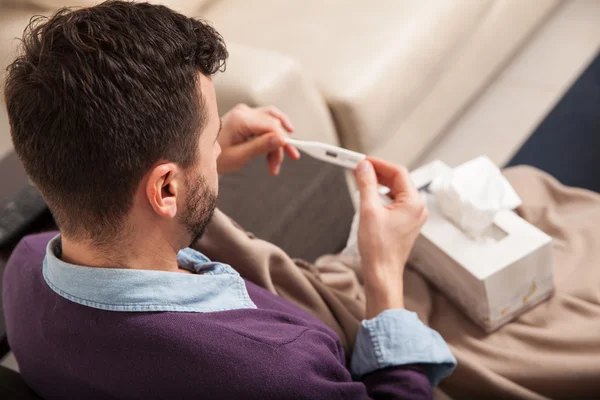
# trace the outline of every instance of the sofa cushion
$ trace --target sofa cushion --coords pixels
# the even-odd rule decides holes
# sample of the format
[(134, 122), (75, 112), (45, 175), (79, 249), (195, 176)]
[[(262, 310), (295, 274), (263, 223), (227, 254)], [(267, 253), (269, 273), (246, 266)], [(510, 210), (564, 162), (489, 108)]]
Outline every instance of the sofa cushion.
[(219, 180), (218, 208), (247, 230), (259, 237), (282, 248), (291, 258), (300, 258), (312, 262), (322, 255), (340, 252), (345, 245), (349, 234), (354, 209), (351, 197), (346, 185), (345, 170), (306, 156), (297, 161), (286, 160), (282, 166), (280, 175), (276, 177), (267, 176), (265, 159), (257, 158), (238, 172), (222, 175)]
[(266, 106), (275, 105), (289, 116), (294, 126), (294, 138), (305, 140), (318, 140), (330, 144), (339, 145), (334, 125), (327, 105), (315, 83), (305, 72), (296, 60), (288, 56), (275, 52), (230, 42), (226, 44), (229, 54), (226, 71), (215, 75), (213, 79), (217, 95), (218, 108), (221, 113), (225, 113), (239, 103), (245, 103), (250, 106)]
[(386, 136), (392, 135), (423, 94), (442, 71), (444, 67), (482, 20), (493, 4), (494, 0), (479, 0), (475, 1), (453, 0), (437, 1), (435, 8), (428, 2), (389, 0), (376, 2), (335, 0), (326, 1), (312, 0), (287, 2), (228, 0), (219, 0), (208, 7), (203, 17), (211, 21), (226, 40), (282, 52), (297, 58), (306, 70), (317, 82), (331, 107), (341, 138), (346, 146), (368, 152)]

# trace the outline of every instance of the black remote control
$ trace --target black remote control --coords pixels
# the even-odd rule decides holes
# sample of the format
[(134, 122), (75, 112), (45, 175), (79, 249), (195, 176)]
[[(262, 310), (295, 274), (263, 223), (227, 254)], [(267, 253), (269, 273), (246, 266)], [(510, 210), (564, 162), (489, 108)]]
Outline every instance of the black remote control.
[(35, 187), (30, 184), (28, 184), (15, 194), (0, 201), (0, 246), (4, 246), (16, 239), (19, 234), (23, 232), (47, 210), (47, 206), (41, 195)]

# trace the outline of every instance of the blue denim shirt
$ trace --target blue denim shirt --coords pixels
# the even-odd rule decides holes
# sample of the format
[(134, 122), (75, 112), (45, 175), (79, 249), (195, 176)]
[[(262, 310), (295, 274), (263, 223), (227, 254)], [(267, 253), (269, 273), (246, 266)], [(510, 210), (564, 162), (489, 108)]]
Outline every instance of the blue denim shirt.
[[(90, 307), (112, 311), (133, 312), (167, 311), (174, 312), (215, 312), (227, 310), (257, 308), (249, 296), (243, 279), (232, 267), (226, 264), (211, 261), (201, 253), (188, 247), (178, 253), (178, 266), (195, 274), (183, 274), (160, 271), (89, 267), (68, 264), (60, 259), (60, 235), (48, 242), (43, 267), (44, 279), (51, 289), (68, 300)], [(381, 368), (409, 364), (422, 364), (433, 386), (455, 369), (456, 361), (446, 344), (439, 334), (421, 323), (416, 314), (402, 309), (386, 310), (373, 319), (362, 321), (351, 362), (351, 371), (356, 378)]]

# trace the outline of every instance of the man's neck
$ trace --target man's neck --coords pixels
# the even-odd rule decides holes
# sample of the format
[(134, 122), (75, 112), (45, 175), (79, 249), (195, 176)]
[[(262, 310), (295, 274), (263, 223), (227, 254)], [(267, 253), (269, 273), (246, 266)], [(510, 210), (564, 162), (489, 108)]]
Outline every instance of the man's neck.
[(92, 267), (137, 269), (146, 270), (156, 270), (178, 272), (184, 272), (177, 265), (177, 253), (179, 249), (160, 236), (152, 239), (151, 235), (143, 235), (143, 239), (131, 241), (121, 246), (113, 245), (104, 249), (97, 248), (88, 242), (71, 240), (67, 237), (61, 235), (62, 251), (61, 260), (72, 264)]

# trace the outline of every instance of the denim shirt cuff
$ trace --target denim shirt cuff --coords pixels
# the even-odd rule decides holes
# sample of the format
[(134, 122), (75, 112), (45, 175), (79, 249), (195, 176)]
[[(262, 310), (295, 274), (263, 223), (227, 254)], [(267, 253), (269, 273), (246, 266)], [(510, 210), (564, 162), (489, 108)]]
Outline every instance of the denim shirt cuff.
[(360, 379), (364, 375), (382, 368), (414, 364), (419, 364), (424, 370), (432, 386), (436, 386), (439, 382), (453, 371), (456, 365), (456, 360), (442, 337), (435, 331), (423, 324), (419, 319), (416, 313), (401, 309), (392, 309), (384, 311), (372, 319), (362, 321), (357, 336), (351, 362), (351, 372), (356, 379)]

